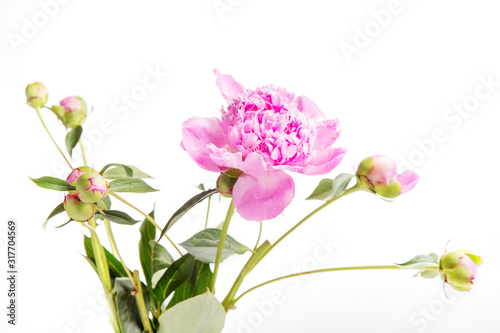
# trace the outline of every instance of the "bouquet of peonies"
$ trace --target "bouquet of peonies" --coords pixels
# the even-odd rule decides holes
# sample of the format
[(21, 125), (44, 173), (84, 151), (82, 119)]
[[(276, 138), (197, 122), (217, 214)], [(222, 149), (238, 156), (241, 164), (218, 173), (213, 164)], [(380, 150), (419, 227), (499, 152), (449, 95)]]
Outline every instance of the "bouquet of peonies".
[[(331, 172), (343, 159), (346, 149), (333, 146), (340, 133), (338, 120), (328, 120), (314, 102), (304, 96), (296, 97), (282, 88), (271, 85), (248, 90), (229, 75), (216, 72), (216, 83), (227, 103), (221, 110), (221, 118), (191, 118), (183, 123), (181, 146), (201, 168), (219, 174), (216, 189), (207, 189), (200, 184), (201, 192), (188, 200), (163, 224), (156, 222), (154, 210), (146, 214), (122, 197), (121, 193), (143, 193), (157, 191), (143, 180), (150, 177), (136, 167), (117, 163), (106, 164), (98, 171), (88, 165), (82, 145), (83, 166), (74, 167), (52, 137), (41, 116), (41, 108), (50, 109), (68, 130), (64, 143), (69, 156), (80, 141), (87, 112), (86, 102), (81, 97), (68, 97), (52, 107), (46, 107), (48, 96), (45, 86), (37, 82), (26, 87), (27, 102), (36, 112), (51, 139), (67, 163), (70, 170), (65, 180), (47, 176), (31, 180), (42, 188), (65, 192), (64, 199), (49, 215), (44, 225), (54, 216), (65, 212), (69, 219), (64, 225), (77, 222), (89, 233), (84, 237), (85, 257), (100, 279), (108, 302), (111, 324), (115, 332), (214, 333), (223, 331), (226, 314), (244, 295), (264, 285), (300, 275), (349, 270), (392, 269), (415, 269), (418, 277), (431, 278), (439, 277), (456, 290), (467, 291), (472, 288), (476, 268), (482, 261), (480, 257), (466, 250), (447, 252), (441, 256), (434, 253), (416, 256), (405, 263), (386, 266), (366, 266), (326, 268), (282, 276), (260, 284), (243, 292), (238, 292), (242, 283), (263, 258), (291, 233), (321, 210), (343, 197), (359, 191), (369, 192), (387, 200), (393, 199), (413, 189), (418, 181), (418, 175), (409, 170), (397, 175), (395, 162), (388, 157), (377, 155), (363, 159), (355, 174), (340, 173), (333, 179), (323, 179), (307, 200), (320, 200), (322, 204), (299, 221), (274, 242), (260, 241), (261, 233), (253, 250), (226, 234), (234, 212), (246, 220), (260, 223), (275, 218), (290, 204), (295, 195), (294, 180), (287, 171), (310, 175), (323, 175)], [(168, 237), (168, 230), (195, 206), (208, 199), (217, 193), (231, 201), (224, 221), (218, 228), (204, 228), (179, 245)], [(142, 274), (136, 269), (128, 267), (121, 256), (112, 231), (112, 224), (132, 225), (140, 222), (141, 237), (138, 245)], [(214, 295), (220, 264), (231, 255), (240, 255), (248, 251), (252, 253), (225, 298), (219, 301)], [(111, 209), (112, 200), (119, 200), (144, 217), (142, 223), (125, 212)], [(102, 246), (96, 231), (99, 226), (105, 229), (111, 247), (110, 251)], [(162, 244), (168, 241), (178, 253), (170, 254)]]

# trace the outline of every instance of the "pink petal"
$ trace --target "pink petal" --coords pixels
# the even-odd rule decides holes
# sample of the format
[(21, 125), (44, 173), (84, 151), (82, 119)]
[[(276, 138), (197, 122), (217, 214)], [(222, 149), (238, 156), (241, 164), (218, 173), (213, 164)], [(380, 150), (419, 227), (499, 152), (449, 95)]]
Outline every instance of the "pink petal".
[(292, 177), (282, 170), (268, 171), (267, 176), (258, 178), (247, 174), (242, 174), (237, 181), (233, 189), (233, 200), (236, 211), (246, 220), (257, 221), (269, 220), (279, 215), (291, 202), (294, 195), (294, 183)]
[(331, 147), (327, 149), (316, 153), (310, 162), (300, 170), (296, 171), (307, 175), (320, 175), (328, 173), (334, 169), (342, 160), (348, 149)]
[(324, 119), (325, 117), (323, 113), (315, 103), (307, 97), (305, 96), (299, 96), (296, 100), (298, 109), (303, 113), (309, 117), (307, 118), (314, 119)]
[(245, 88), (239, 83), (230, 75), (225, 74), (221, 74), (217, 69), (214, 69), (214, 73), (215, 73), (217, 77), (216, 84), (225, 99), (228, 99), (228, 97), (236, 98), (245, 91)]
[(415, 187), (418, 182), (419, 178), (419, 176), (414, 172), (409, 170), (399, 175), (397, 175), (397, 180), (401, 185), (400, 193), (404, 193), (409, 191)]
[(387, 185), (394, 177), (396, 174), (396, 164), (391, 158), (384, 156), (380, 155), (376, 155), (372, 157), (373, 161), (373, 166), (368, 176), (371, 182), (376, 183), (383, 183)]
[(212, 144), (218, 147), (222, 147), (226, 146), (226, 141), (220, 124), (220, 120), (214, 117), (210, 118), (203, 118), (193, 117), (183, 123), (181, 148), (182, 146), (196, 163), (203, 168), (210, 171), (219, 172), (228, 170), (228, 168), (222, 167), (216, 164), (210, 157), (212, 150), (208, 148), (208, 144)]
[(221, 167), (232, 168), (238, 169), (249, 175), (257, 177), (264, 177), (267, 173), (267, 169), (263, 159), (261, 155), (255, 152), (248, 154), (244, 160), (241, 152), (234, 153), (230, 152), (225, 148), (218, 148), (213, 145), (208, 145), (212, 152), (210, 157), (214, 163)]
[(340, 134), (340, 130), (338, 129), (339, 125), (339, 121), (336, 119), (332, 120), (327, 120), (320, 123), (316, 128), (317, 133), (316, 140), (313, 147), (314, 150), (322, 150), (331, 146), (336, 140)]

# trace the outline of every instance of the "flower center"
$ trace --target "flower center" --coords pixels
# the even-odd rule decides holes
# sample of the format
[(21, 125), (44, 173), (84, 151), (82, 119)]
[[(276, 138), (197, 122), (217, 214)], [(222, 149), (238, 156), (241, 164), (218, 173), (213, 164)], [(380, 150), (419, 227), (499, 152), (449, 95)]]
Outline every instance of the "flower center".
[(270, 86), (247, 91), (229, 102), (227, 109), (222, 109), (222, 127), (227, 134), (229, 143), (233, 147), (245, 157), (251, 152), (260, 152), (267, 164), (279, 165), (303, 159), (310, 151), (314, 143), (316, 136), (315, 126), (312, 120), (308, 120), (301, 111), (297, 109), (297, 104), (294, 100), (294, 95), (281, 88)]

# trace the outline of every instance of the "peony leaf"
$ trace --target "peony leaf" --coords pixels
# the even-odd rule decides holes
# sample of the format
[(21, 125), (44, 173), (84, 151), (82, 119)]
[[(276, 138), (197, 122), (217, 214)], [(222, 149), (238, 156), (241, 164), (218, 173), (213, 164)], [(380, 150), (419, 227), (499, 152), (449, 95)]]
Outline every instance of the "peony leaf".
[(53, 210), (47, 218), (43, 225), (42, 225), (44, 230), (49, 220), (53, 217), (65, 211), (64, 203), (61, 203), (55, 208)]
[(71, 191), (75, 190), (75, 187), (64, 180), (53, 177), (45, 176), (46, 177), (41, 177), (36, 179), (30, 178), (34, 183), (40, 187), (53, 190), (60, 191)]
[(111, 167), (116, 167), (120, 169), (124, 172), (126, 178), (127, 177), (133, 177), (134, 173), (132, 168), (123, 164), (114, 163), (110, 163), (103, 167), (101, 171), (99, 173), (104, 176), (105, 171)]
[(321, 180), (319, 184), (310, 196), (305, 200), (318, 200), (329, 201), (336, 198), (340, 196), (345, 192), (348, 185), (354, 176), (355, 175), (344, 173), (338, 175), (334, 180), (330, 179), (325, 179)]
[(220, 302), (208, 290), (204, 294), (191, 298), (177, 304), (168, 310), (159, 317), (159, 333), (220, 333), (224, 327), (225, 317), (225, 312)]
[(161, 277), (157, 283), (154, 289), (157, 299), (157, 308), (159, 308), (166, 298), (186, 281), (189, 279), (192, 274), (194, 268), (195, 260), (191, 255), (187, 254), (176, 261), (170, 265), (166, 271)]
[(98, 215), (103, 218), (116, 223), (126, 225), (133, 225), (140, 221), (134, 219), (127, 214), (127, 213), (116, 210), (102, 210), (103, 214), (96, 214), (96, 216)]
[(77, 126), (69, 132), (66, 136), (65, 142), (67, 150), (70, 156), (71, 158), (72, 156), (72, 152), (74, 148), (78, 143), (82, 134), (82, 130), (83, 131), (81, 126)]
[(140, 193), (144, 193), (158, 191), (150, 186), (141, 179), (135, 178), (121, 178), (113, 180), (109, 184), (109, 192), (119, 192)]
[(417, 255), (407, 262), (399, 264), (396, 263), (397, 266), (402, 269), (420, 269), (430, 267), (437, 267), (439, 266), (439, 262), (433, 257), (429, 255)]
[[(197, 259), (205, 263), (213, 263), (215, 262), (221, 231), (221, 230), (213, 228), (200, 231), (191, 237), (191, 238), (180, 244), (186, 250)], [(223, 248), (221, 261), (223, 261), (230, 256), (234, 254), (242, 254), (250, 250), (249, 248), (239, 243), (230, 236), (228, 234)]]
[(159, 239), (161, 239), (170, 228), (191, 209), (199, 203), (219, 191), (216, 189), (211, 189), (206, 191), (205, 191), (196, 195), (189, 200), (175, 212), (169, 220), (166, 225), (163, 229)]
[[(130, 177), (136, 178), (152, 178), (151, 176), (141, 171), (141, 170), (134, 166), (126, 165), (118, 165), (114, 167), (107, 170), (102, 174), (104, 178), (109, 179), (114, 179)], [(131, 169), (132, 173), (129, 173)], [(129, 176), (129, 174), (133, 175)]]
[[(142, 333), (144, 329), (142, 323), (136, 300), (132, 293), (133, 293), (134, 289), (129, 278), (116, 278), (114, 284), (113, 291), (120, 328), (122, 333)], [(149, 295), (146, 287), (142, 285), (142, 288), (146, 309), (149, 309)]]

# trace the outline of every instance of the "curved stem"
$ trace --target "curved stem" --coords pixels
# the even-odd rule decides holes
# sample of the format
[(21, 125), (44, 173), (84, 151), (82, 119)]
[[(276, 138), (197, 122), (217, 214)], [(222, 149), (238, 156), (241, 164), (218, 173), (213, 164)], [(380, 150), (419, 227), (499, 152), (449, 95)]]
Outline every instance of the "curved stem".
[(214, 294), (215, 284), (217, 277), (218, 272), (224, 246), (230, 221), (234, 212), (234, 208), (233, 201), (231, 200), (226, 216), (221, 233), (218, 245), (216, 256), (214, 271), (211, 282), (210, 291)]
[(148, 315), (148, 310), (146, 307), (142, 290), (142, 287), (138, 271), (134, 269), (133, 273), (135, 286), (136, 285), (137, 285), (135, 297), (139, 312), (142, 324), (143, 324), (144, 330), (145, 333), (149, 333), (152, 332), (152, 329), (150, 321)]
[(244, 292), (238, 297), (234, 300), (233, 305), (240, 299), (245, 295), (252, 291), (268, 284), (282, 280), (299, 276), (319, 273), (328, 272), (340, 271), (359, 270), (373, 270), (396, 269), (402, 269), (395, 265), (388, 265), (386, 266), (363, 266), (345, 267), (322, 269), (316, 270), (298, 273), (288, 275), (273, 279), (260, 284), (253, 287)]
[(57, 144), (53, 138), (50, 132), (46, 126), (42, 118), (40, 113), (39, 108), (35, 108), (35, 109), (40, 120), (42, 124), (49, 136), (52, 141), (64, 159), (70, 168), (73, 170), (73, 168), (72, 166), (66, 157)]
[[(142, 211), (124, 199), (113, 192), (109, 192), (108, 194), (114, 197), (128, 206), (135, 210), (142, 215), (152, 223), (155, 227), (161, 231), (163, 230), (161, 229), (153, 218)], [(171, 244), (177, 251), (182, 257), (182, 253), (171, 239), (165, 234), (165, 236), (167, 239)]]
[(133, 285), (134, 290), (137, 290), (137, 286), (131, 273), (127, 267), (118, 250), (111, 227), (110, 221), (106, 219), (104, 219), (104, 223), (105, 227), (111, 247), (112, 252), (118, 259), (121, 263), (130, 280)]
[(205, 229), (207, 229), (209, 216), (210, 208), (211, 200), (211, 196), (209, 196), (208, 199), (208, 204), (206, 218), (205, 225)]
[(81, 140), (80, 138), (79, 143), (81, 150), (82, 158), (85, 166), (87, 166), (87, 163), (85, 154), (83, 145)]
[(257, 250), (259, 242), (261, 237), (262, 231), (262, 222), (259, 222), (260, 225), (258, 237), (256, 244), (253, 251), (254, 253)]
[(361, 188), (358, 182), (356, 185), (347, 190), (341, 195), (333, 199), (326, 202), (322, 205), (320, 206), (310, 213), (283, 235), (274, 243), (270, 247), (267, 252), (271, 251), (276, 246), (290, 234), (310, 218), (323, 209), (332, 203), (345, 196), (352, 193), (357, 191)]

